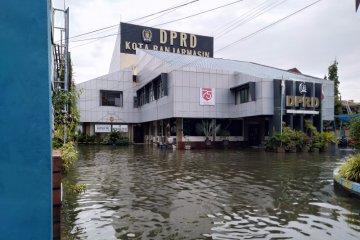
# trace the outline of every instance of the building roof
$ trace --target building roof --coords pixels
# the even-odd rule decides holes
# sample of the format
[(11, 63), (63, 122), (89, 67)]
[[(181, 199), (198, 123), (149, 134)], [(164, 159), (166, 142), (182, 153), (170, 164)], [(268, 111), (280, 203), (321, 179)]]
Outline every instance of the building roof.
[(215, 70), (222, 70), (236, 73), (237, 72), (255, 76), (260, 78), (275, 79), (308, 80), (312, 81), (317, 80), (323, 80), (323, 79), (307, 75), (300, 73), (296, 73), (281, 69), (251, 62), (218, 58), (212, 58), (202, 57), (190, 55), (184, 55), (167, 52), (139, 49), (136, 51), (142, 51), (167, 63), (175, 67), (173, 69), (189, 68), (196, 67), (194, 68), (199, 68)]
[(290, 68), (292, 69), (288, 69), (287, 71), (298, 74), (302, 74), (301, 71), (300, 71), (296, 68)]

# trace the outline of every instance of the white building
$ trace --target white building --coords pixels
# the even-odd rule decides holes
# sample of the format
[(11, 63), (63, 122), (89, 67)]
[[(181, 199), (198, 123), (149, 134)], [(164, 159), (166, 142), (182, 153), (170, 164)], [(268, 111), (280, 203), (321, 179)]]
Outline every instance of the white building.
[[(210, 139), (214, 142), (221, 141), (225, 132), (230, 133), (229, 140), (237, 144), (260, 145), (273, 130), (279, 131), (282, 121), (295, 129), (303, 129), (304, 119), (311, 119), (319, 130), (324, 120), (334, 120), (334, 87), (333, 82), (291, 71), (284, 70), (249, 62), (203, 57), (204, 50), (183, 51), (181, 47), (177, 48), (174, 37), (172, 49), (158, 44), (157, 51), (153, 50), (147, 39), (144, 39), (144, 33), (152, 36), (157, 29), (135, 26), (141, 28), (144, 42), (141, 49), (136, 48), (136, 55), (121, 52), (121, 30), (118, 37), (109, 74), (79, 84), (75, 87), (83, 90), (79, 102), (81, 124), (85, 133), (92, 135), (98, 132), (106, 132), (122, 127), (122, 131), (128, 131), (130, 140), (137, 143), (150, 142), (165, 142), (171, 138), (176, 138), (178, 149), (183, 147), (185, 139), (196, 147), (201, 147), (205, 139), (204, 134), (196, 127), (212, 120), (224, 131), (212, 132)], [(169, 32), (168, 36), (175, 36), (174, 32)], [(187, 37), (182, 33), (177, 33), (178, 36)], [(173, 53), (178, 51), (186, 55)], [(194, 40), (197, 35), (191, 35)], [(207, 55), (212, 56), (212, 51)]]

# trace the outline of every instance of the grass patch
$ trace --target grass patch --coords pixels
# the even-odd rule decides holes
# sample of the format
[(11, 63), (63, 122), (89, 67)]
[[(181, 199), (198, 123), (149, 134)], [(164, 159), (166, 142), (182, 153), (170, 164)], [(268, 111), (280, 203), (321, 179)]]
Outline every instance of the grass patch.
[(348, 180), (360, 183), (360, 154), (356, 154), (348, 159), (340, 168), (339, 172), (340, 176)]

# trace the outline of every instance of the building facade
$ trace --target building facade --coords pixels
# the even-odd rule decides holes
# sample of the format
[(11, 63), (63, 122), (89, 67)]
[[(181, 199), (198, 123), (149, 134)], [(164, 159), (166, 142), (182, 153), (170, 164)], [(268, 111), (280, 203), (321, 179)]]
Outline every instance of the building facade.
[[(311, 119), (316, 127), (320, 129), (324, 120), (333, 120), (334, 87), (333, 82), (302, 74), (298, 72), (284, 70), (249, 62), (212, 58), (212, 42), (208, 54), (202, 55), (207, 49), (187, 51), (184, 47), (161, 48), (161, 36), (158, 41), (160, 45), (155, 49), (148, 47), (136, 48), (136, 56), (125, 56), (126, 66), (121, 68), (121, 38), (120, 32), (114, 52), (109, 74), (76, 85), (82, 92), (79, 102), (81, 124), (84, 133), (91, 135), (118, 130), (124, 132), (135, 143), (167, 143), (176, 141), (178, 148), (182, 148), (187, 143), (200, 148), (207, 138), (214, 143), (221, 142), (225, 139), (233, 143), (248, 145), (262, 145), (272, 131), (280, 131), (282, 122), (295, 129), (304, 130), (304, 119)], [(175, 45), (175, 36), (182, 36), (183, 46), (188, 38), (201, 45), (195, 35), (168, 31), (168, 37), (173, 35)], [(147, 31), (156, 32), (152, 29), (142, 27), (143, 33)], [(164, 31), (158, 30), (160, 35)], [(191, 46), (189, 40), (187, 47)]]

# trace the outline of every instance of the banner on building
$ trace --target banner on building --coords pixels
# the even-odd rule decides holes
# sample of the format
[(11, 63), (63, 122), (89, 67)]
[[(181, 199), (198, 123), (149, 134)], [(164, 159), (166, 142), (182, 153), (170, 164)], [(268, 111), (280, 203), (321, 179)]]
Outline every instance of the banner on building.
[(113, 132), (114, 131), (115, 131), (127, 133), (128, 131), (128, 125), (112, 125)]
[(215, 105), (215, 88), (200, 88), (200, 105)]
[(95, 124), (95, 132), (98, 133), (110, 133), (111, 131), (111, 125), (101, 124)]

